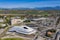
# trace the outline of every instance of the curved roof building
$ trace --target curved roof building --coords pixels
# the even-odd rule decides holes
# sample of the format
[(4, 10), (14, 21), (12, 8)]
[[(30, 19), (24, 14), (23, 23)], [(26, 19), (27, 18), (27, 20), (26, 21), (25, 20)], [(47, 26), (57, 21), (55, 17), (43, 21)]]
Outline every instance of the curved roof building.
[(27, 26), (23, 25), (25, 26), (15, 26), (8, 30), (11, 32), (15, 32), (25, 34), (35, 34), (36, 32), (36, 30)]

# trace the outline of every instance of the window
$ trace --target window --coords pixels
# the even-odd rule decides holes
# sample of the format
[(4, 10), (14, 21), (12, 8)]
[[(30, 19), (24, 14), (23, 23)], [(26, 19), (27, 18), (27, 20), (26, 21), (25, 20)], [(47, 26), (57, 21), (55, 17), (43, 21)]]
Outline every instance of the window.
[(26, 27), (24, 27), (24, 29), (29, 29)]

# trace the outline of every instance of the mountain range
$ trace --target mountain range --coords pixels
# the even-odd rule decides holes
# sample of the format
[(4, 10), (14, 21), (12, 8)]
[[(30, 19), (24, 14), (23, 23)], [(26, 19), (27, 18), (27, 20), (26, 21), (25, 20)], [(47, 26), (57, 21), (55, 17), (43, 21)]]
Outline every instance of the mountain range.
[(29, 8), (0, 8), (0, 10), (60, 10), (60, 6), (55, 6), (57, 7), (41, 7)]

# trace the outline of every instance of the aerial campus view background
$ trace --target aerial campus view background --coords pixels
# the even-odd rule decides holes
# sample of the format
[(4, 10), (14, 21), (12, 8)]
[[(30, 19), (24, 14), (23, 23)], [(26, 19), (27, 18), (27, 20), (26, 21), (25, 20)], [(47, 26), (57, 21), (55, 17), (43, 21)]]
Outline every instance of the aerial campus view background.
[(60, 0), (0, 0), (0, 40), (60, 40)]

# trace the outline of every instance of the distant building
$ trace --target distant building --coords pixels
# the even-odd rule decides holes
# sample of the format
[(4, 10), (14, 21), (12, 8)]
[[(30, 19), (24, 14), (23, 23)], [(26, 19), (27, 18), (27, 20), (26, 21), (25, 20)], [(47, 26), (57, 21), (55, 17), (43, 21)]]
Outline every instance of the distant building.
[(3, 28), (7, 25), (3, 22), (5, 22), (5, 20), (1, 18), (0, 19), (0, 28)]
[(15, 32), (25, 34), (30, 35), (31, 34), (35, 34), (36, 32), (36, 30), (25, 25), (21, 25), (23, 26), (15, 26), (10, 29), (9, 28), (9, 32)]
[(43, 17), (41, 18), (32, 19), (37, 21), (38, 20), (44, 20), (48, 19)]
[(0, 17), (0, 22), (4, 22), (5, 21), (1, 18)]
[(2, 24), (4, 23), (0, 24), (0, 28), (3, 28), (7, 26), (7, 24)]

